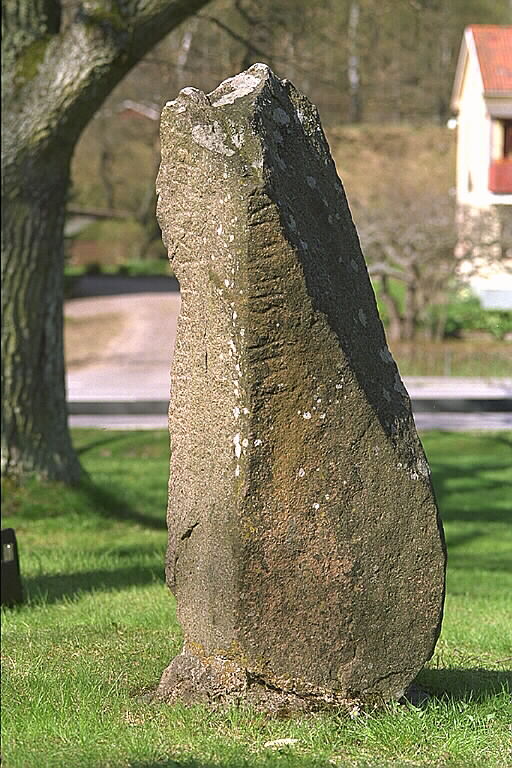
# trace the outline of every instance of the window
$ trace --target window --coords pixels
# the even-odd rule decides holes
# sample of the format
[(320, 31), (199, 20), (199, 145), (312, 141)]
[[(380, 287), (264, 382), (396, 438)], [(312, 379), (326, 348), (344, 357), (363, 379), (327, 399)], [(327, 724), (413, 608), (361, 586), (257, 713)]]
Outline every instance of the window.
[(505, 158), (512, 158), (512, 120), (505, 120), (503, 124), (504, 126), (503, 156)]

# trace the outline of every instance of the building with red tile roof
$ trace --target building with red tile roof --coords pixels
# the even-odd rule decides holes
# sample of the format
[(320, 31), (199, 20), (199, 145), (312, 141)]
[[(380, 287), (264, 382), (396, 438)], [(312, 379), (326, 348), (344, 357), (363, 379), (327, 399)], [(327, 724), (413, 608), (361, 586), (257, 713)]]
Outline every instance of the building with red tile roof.
[[(502, 253), (501, 268), (507, 259), (507, 249), (504, 245), (506, 229), (512, 227), (512, 26), (470, 25), (464, 32), (455, 78), (451, 106), (457, 114), (457, 180), (456, 187), (459, 209), (466, 212), (466, 219), (492, 221)], [(504, 305), (512, 309), (512, 276), (498, 266), (494, 271), (480, 272), (480, 282), (487, 280), (485, 291), (480, 285), (479, 293), (491, 291), (491, 283), (496, 285), (495, 291), (504, 296)]]

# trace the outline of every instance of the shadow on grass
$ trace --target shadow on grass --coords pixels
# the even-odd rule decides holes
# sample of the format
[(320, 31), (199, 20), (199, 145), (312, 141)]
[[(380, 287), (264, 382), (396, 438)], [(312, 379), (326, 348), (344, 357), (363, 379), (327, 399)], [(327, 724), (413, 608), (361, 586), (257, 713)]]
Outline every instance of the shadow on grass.
[(434, 697), (438, 699), (446, 698), (454, 700), (473, 701), (483, 700), (502, 692), (503, 690), (512, 693), (512, 670), (496, 670), (456, 668), (448, 669), (423, 669), (416, 681), (418, 685), (426, 690)]
[(86, 444), (75, 448), (77, 455), (82, 456), (96, 448), (103, 447), (114, 443), (118, 443), (124, 439), (126, 439), (126, 435), (117, 434), (103, 435), (99, 438), (86, 443)]
[[(497, 444), (512, 452), (512, 438), (505, 434), (479, 435), (479, 446), (481, 453), (476, 452), (470, 457), (463, 456), (463, 463), (455, 462), (452, 457), (448, 462), (445, 453), (437, 456), (434, 449), (428, 453), (433, 475), (433, 482), (441, 510), (441, 515), (444, 522), (455, 521), (478, 523), (498, 522), (503, 523), (511, 521), (510, 506), (505, 503), (508, 494), (512, 494), (512, 481), (493, 479), (492, 473), (499, 472), (502, 476), (510, 467), (510, 458), (504, 451), (495, 457)], [(488, 456), (493, 456), (493, 462), (489, 461)]]
[(24, 579), (23, 585), (26, 598), (32, 605), (56, 603), (64, 599), (71, 600), (84, 594), (100, 591), (117, 591), (132, 587), (147, 586), (156, 582), (165, 585), (164, 568), (162, 563), (161, 567), (146, 565), (133, 566), (111, 570), (103, 569), (63, 574), (40, 575), (36, 577)]
[(146, 528), (161, 531), (166, 529), (165, 511), (162, 511), (161, 517), (157, 518), (140, 512), (127, 502), (122, 496), (111, 491), (88, 480), (84, 480), (80, 486), (80, 489), (87, 497), (92, 509), (108, 519), (114, 519), (123, 522), (132, 523), (136, 523)]

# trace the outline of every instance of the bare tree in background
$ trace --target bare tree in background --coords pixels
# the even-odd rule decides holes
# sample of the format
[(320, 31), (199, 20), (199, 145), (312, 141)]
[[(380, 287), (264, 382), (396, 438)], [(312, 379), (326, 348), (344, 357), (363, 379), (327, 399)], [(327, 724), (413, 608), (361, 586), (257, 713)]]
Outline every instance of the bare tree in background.
[[(380, 295), (388, 314), (388, 335), (391, 341), (409, 341), (415, 338), (419, 331), (437, 341), (443, 337), (446, 319), (446, 306), (454, 288), (476, 275), (512, 265), (511, 221), (501, 221), (497, 214), (490, 212), (488, 217), (480, 215), (470, 223), (456, 225), (455, 205), (450, 198), (430, 196), (395, 200), (387, 209), (372, 210), (371, 219), (365, 211), (360, 211), (356, 218), (371, 276), (380, 289)], [(437, 310), (435, 323), (428, 323), (428, 315), (435, 306)], [(397, 291), (396, 283), (402, 284), (402, 290)]]

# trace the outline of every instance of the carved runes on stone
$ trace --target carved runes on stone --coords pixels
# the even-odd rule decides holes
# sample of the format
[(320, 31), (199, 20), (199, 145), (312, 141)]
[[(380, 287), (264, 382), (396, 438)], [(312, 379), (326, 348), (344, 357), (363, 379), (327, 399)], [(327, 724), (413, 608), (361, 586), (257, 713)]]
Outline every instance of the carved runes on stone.
[(289, 81), (278, 79), (266, 66), (258, 63), (206, 95), (189, 87), (165, 107), (162, 117), (162, 161), (158, 179), (158, 216), (182, 294), (172, 378), (170, 425), (172, 455), (169, 487), (167, 581), (176, 597), (185, 648), (164, 673), (157, 694), (169, 700), (221, 702), (249, 701), (266, 708), (305, 709), (357, 701), (372, 702), (400, 697), (432, 653), (441, 627), (446, 552), (428, 467), (413, 421), (410, 401), (388, 349), (354, 224), (315, 108)]

